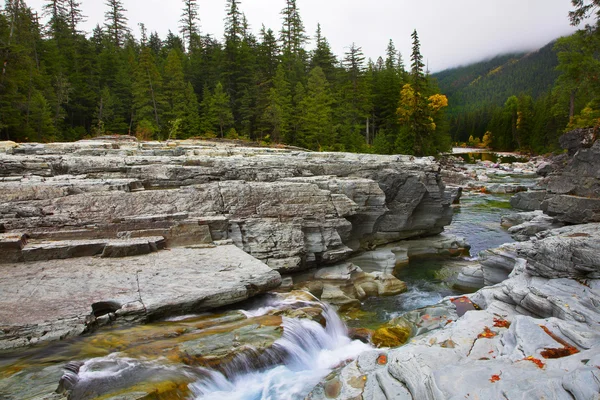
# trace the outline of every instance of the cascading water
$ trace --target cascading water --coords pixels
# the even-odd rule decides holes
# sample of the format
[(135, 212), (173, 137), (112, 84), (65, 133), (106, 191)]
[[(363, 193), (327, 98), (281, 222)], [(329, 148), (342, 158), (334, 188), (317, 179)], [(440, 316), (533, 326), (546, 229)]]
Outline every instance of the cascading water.
[(262, 371), (246, 372), (228, 378), (217, 372), (212, 372), (208, 378), (201, 379), (190, 386), (197, 400), (221, 399), (236, 400), (284, 400), (303, 399), (317, 383), (334, 368), (347, 360), (356, 358), (360, 354), (372, 347), (359, 341), (352, 341), (347, 334), (347, 328), (335, 311), (323, 304), (326, 327), (314, 321), (288, 318), (284, 318), (283, 327), (283, 337), (275, 342), (273, 351), (284, 353), (285, 363)]

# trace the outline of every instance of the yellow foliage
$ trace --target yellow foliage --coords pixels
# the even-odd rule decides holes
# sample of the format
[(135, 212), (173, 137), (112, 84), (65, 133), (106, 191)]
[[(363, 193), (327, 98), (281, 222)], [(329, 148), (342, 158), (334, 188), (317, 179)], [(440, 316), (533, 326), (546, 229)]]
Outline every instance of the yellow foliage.
[(436, 94), (429, 97), (429, 107), (435, 112), (436, 112), (443, 108), (448, 106), (448, 100), (446, 96), (442, 94)]
[(588, 104), (581, 112), (580, 114), (572, 118), (568, 126), (569, 129), (581, 128), (596, 127), (600, 126), (600, 110), (595, 109)]
[(398, 113), (400, 123), (404, 123), (408, 121), (414, 111), (415, 92), (414, 91), (410, 84), (405, 84), (402, 89), (401, 94), (401, 98), (399, 107), (397, 110), (397, 115)]
[(484, 147), (488, 148), (491, 146), (492, 140), (492, 132), (488, 131), (484, 134), (483, 138), (482, 143)]

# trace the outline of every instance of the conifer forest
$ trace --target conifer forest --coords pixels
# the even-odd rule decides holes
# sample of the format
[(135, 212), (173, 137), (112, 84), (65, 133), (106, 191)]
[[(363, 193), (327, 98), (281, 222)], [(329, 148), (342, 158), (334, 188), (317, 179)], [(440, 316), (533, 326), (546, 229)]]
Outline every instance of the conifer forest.
[[(375, 60), (366, 59), (359, 44), (349, 43), (345, 54), (335, 55), (319, 26), (316, 32), (306, 32), (296, 0), (281, 0), (281, 27), (262, 27), (258, 35), (253, 33), (239, 0), (224, 0), (227, 13), (222, 39), (200, 31), (201, 11), (197, 0), (182, 0), (179, 30), (162, 37), (140, 24), (141, 37), (133, 37), (124, 0), (105, 0), (105, 16), (91, 33), (82, 31), (80, 25), (87, 18), (81, 11), (81, 0), (47, 0), (42, 10), (31, 9), (24, 0), (6, 0), (0, 16), (0, 51), (4, 62), (0, 82), (0, 140), (41, 142), (70, 141), (102, 135), (132, 135), (145, 140), (187, 139), (192, 137), (242, 139), (273, 145), (284, 144), (320, 151), (339, 151), (393, 154), (433, 155), (450, 149), (453, 142), (483, 143), (499, 150), (519, 150), (541, 153), (556, 150), (558, 137), (568, 127), (595, 125), (600, 117), (598, 71), (599, 32), (594, 25), (562, 39), (531, 55), (506, 55), (478, 64), (430, 75), (424, 63), (418, 32), (413, 31), (411, 54), (401, 55), (390, 39), (385, 54)], [(588, 14), (596, 8), (582, 10), (588, 4), (583, 2), (570, 16), (573, 23), (581, 22), (578, 11)]]

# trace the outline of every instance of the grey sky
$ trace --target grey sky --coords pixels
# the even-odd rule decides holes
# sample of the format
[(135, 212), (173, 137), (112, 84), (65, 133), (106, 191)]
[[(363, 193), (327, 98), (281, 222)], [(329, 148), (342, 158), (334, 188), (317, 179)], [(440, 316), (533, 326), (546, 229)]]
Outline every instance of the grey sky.
[[(319, 22), (336, 55), (341, 56), (353, 42), (362, 47), (366, 56), (375, 59), (384, 54), (389, 38), (393, 39), (397, 48), (408, 61), (411, 48), (410, 33), (417, 28), (421, 41), (423, 54), (433, 72), (479, 60), (513, 50), (529, 50), (541, 47), (553, 39), (572, 32), (567, 16), (572, 3), (568, 0), (336, 0), (296, 0), (308, 34), (312, 37)], [(130, 27), (138, 34), (138, 23), (143, 21), (149, 31), (157, 31), (163, 39), (169, 29), (177, 33), (183, 1), (179, 0), (124, 0)], [(284, 0), (242, 0), (241, 7), (254, 31), (258, 32), (262, 24), (278, 32), (281, 25), (280, 11), (284, 6)], [(221, 39), (223, 34), (223, 20), (225, 16), (225, 0), (199, 0), (202, 33), (211, 34)], [(90, 33), (96, 23), (103, 23), (105, 7), (103, 0), (80, 0), (84, 13), (89, 17), (83, 28)], [(38, 11), (45, 0), (30, 0), (26, 2)]]

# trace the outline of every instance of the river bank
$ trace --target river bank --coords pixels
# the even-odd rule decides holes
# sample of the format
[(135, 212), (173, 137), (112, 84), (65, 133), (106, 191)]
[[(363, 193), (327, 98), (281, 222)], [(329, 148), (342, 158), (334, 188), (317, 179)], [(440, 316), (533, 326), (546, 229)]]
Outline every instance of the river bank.
[[(219, 182), (221, 215), (193, 215), (201, 201), (190, 201), (199, 195), (174, 191), (151, 199), (175, 199), (194, 206), (180, 214), (114, 218), (110, 227), (98, 223), (109, 214), (86, 199), (102, 185), (90, 180), (91, 190), (84, 189), (82, 175), (72, 179), (67, 190), (64, 179), (26, 177), (5, 179), (7, 206), (5, 230), (37, 227), (10, 262), (0, 268), (38, 267), (44, 279), (32, 280), (23, 289), (33, 289), (54, 273), (53, 265), (118, 265), (143, 278), (139, 300), (155, 294), (159, 302), (129, 319), (109, 308), (128, 301), (100, 302), (104, 311), (93, 317), (100, 330), (47, 345), (4, 352), (0, 358), (0, 392), (9, 399), (68, 399), (215, 398), (349, 398), (360, 395), (366, 398), (444, 398), (475, 394), (488, 398), (513, 397), (512, 387), (533, 378), (565, 383), (548, 391), (538, 384), (527, 393), (589, 398), (597, 364), (596, 312), (590, 311), (598, 301), (598, 266), (593, 257), (599, 239), (597, 225), (566, 228), (562, 231), (518, 231), (522, 241), (533, 235), (535, 241), (511, 244), (498, 258), (476, 258), (478, 253), (514, 239), (499, 223), (503, 214), (512, 222), (532, 222), (510, 210), (511, 191), (488, 188), (519, 186), (521, 191), (539, 187), (532, 173), (540, 166), (538, 161), (506, 164), (484, 161), (471, 164), (460, 161), (441, 171), (433, 161), (328, 155), (318, 170), (294, 153), (286, 168), (277, 165), (284, 157), (275, 149), (277, 164), (253, 150), (209, 148), (210, 156), (195, 161), (180, 182), (197, 191), (203, 176), (221, 176), (234, 161), (253, 168), (235, 172), (232, 177), (253, 177), (271, 190), (283, 181), (294, 183), (275, 195), (291, 212), (277, 208), (279, 227), (286, 227), (286, 216), (307, 206), (306, 213), (293, 221), (303, 234), (292, 241), (282, 241), (281, 232), (275, 233), (269, 212), (262, 214), (273, 192), (242, 191), (234, 208)], [(115, 234), (115, 239), (82, 239), (95, 246), (99, 258), (74, 257), (74, 245), (54, 247), (70, 239), (48, 226), (65, 218), (71, 222), (68, 234)], [(173, 176), (183, 176), (178, 166), (174, 175), (156, 175), (163, 162), (172, 165), (172, 154), (146, 170), (154, 173), (111, 194), (110, 199), (155, 187), (173, 188)], [(197, 289), (216, 293), (208, 308), (230, 304), (221, 292), (223, 276), (238, 301), (279, 286), (278, 290), (241, 304), (204, 313)], [(455, 287), (460, 271), (480, 271), (481, 287), (489, 276), (505, 282), (464, 297), (465, 289)], [(128, 159), (100, 182), (131, 179), (136, 166), (156, 159), (158, 152), (142, 163)], [(423, 192), (420, 202), (402, 192), (419, 188), (423, 182), (442, 182), (435, 177), (454, 177), (454, 186)], [(64, 162), (76, 171), (82, 163), (45, 154), (48, 168), (35, 163), (34, 171), (58, 171)], [(146, 240), (141, 254), (131, 257), (131, 248), (141, 248), (134, 235), (118, 232), (159, 232), (166, 242)], [(246, 283), (238, 274), (248, 261), (257, 268), (247, 278), (265, 277), (269, 284)], [(192, 264), (178, 260), (213, 251), (220, 252), (221, 263), (199, 259)], [(443, 235), (433, 237), (437, 227), (451, 208), (456, 216)], [(347, 171), (346, 165), (365, 161), (341, 177), (305, 175), (319, 171)], [(69, 215), (61, 198), (81, 194), (87, 205), (79, 209), (69, 201)], [(289, 263), (290, 243), (302, 244), (301, 262)], [(127, 196), (128, 205), (119, 205), (121, 211), (140, 212), (141, 200)], [(550, 259), (569, 260), (582, 260), (555, 273)], [(130, 257), (113, 258), (116, 239), (134, 242), (121, 243)], [(70, 255), (66, 260), (29, 261), (35, 255)], [(541, 352), (560, 348), (561, 359), (546, 361)], [(305, 197), (307, 185), (331, 194)], [(307, 289), (322, 300), (335, 305), (340, 314), (311, 295), (293, 289)], [(331, 213), (312, 214), (335, 198)], [(86, 179), (99, 178), (91, 163), (86, 167)], [(26, 187), (33, 180), (37, 186), (25, 195), (13, 189)], [(240, 249), (241, 263), (226, 261), (236, 255), (232, 242)], [(543, 325), (551, 334), (538, 335), (532, 325)], [(96, 155), (117, 150), (108, 146), (91, 150)], [(396, 241), (416, 236), (426, 228), (429, 238)], [(33, 159), (29, 156), (21, 164), (9, 163), (13, 172)], [(140, 260), (152, 260), (156, 275)], [(507, 272), (498, 279), (498, 259)], [(174, 308), (155, 312), (168, 300)], [(336, 220), (337, 237), (331, 235), (332, 220)], [(390, 182), (387, 174), (404, 177)], [(164, 209), (164, 200), (152, 205)], [(93, 269), (80, 276), (93, 277)], [(188, 275), (178, 275), (184, 265)], [(304, 175), (290, 179), (288, 173)], [(339, 315), (351, 326), (348, 330)]]

